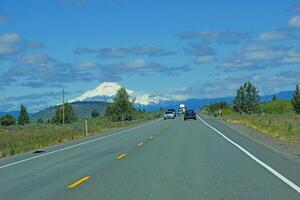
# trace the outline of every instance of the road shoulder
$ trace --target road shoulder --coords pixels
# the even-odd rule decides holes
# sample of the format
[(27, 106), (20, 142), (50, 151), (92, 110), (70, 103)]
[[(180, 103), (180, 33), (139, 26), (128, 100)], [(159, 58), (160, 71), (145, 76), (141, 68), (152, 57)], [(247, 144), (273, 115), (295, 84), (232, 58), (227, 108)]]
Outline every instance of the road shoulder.
[[(241, 134), (245, 136), (251, 140), (256, 142), (266, 147), (291, 160), (295, 162), (300, 163), (300, 144), (296, 144), (290, 143), (286, 141), (280, 140), (271, 136), (265, 134), (255, 129), (241, 124), (228, 122), (223, 120), (219, 118), (215, 118), (213, 119), (217, 121)], [(208, 117), (211, 118), (213, 117)]]

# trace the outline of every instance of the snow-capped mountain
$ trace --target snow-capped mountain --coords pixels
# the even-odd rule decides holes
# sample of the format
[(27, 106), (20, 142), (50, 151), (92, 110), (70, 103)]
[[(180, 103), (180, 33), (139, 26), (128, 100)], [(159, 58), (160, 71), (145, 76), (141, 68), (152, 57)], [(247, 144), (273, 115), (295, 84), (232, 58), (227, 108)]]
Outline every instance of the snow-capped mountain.
[[(109, 102), (115, 96), (117, 92), (122, 86), (119, 84), (115, 82), (104, 82), (92, 90), (90, 90), (84, 93), (80, 96), (69, 101), (70, 102), (85, 101), (89, 101), (93, 100), (94, 101), (98, 100), (103, 101), (105, 100)], [(126, 88), (126, 90), (132, 99), (135, 99), (135, 103), (143, 105), (157, 104), (164, 101), (168, 101), (169, 99), (164, 97), (146, 93), (145, 92), (135, 91)]]

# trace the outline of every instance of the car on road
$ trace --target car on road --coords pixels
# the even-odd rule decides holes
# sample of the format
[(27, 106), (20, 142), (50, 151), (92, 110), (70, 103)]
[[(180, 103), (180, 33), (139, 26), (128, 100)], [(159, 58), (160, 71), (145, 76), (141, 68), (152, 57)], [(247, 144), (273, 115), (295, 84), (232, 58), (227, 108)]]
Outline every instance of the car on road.
[(191, 119), (197, 120), (195, 119), (197, 119), (196, 114), (194, 111), (195, 110), (186, 110), (185, 114), (184, 115), (184, 120)]
[(168, 109), (168, 111), (173, 112), (176, 118), (176, 110), (174, 109)]
[(176, 116), (173, 111), (168, 111), (164, 113), (164, 120), (169, 119), (175, 119), (176, 117)]

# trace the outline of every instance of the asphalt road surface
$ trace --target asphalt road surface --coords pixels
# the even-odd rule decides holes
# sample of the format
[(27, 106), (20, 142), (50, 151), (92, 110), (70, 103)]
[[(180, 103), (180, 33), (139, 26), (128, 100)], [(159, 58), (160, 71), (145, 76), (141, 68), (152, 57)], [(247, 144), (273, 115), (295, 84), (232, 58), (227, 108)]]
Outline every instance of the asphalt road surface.
[(139, 126), (114, 133), (104, 137), (96, 136), (86, 138), (66, 144), (48, 148), (45, 153), (36, 154), (28, 153), (0, 160), (0, 200), (41, 200), (45, 199), (88, 200), (142, 200), (146, 199), (161, 200), (226, 200), (245, 199), (300, 200), (300, 165), (251, 140), (214, 120), (202, 117), (197, 120), (184, 121), (180, 118), (173, 120), (158, 120)]

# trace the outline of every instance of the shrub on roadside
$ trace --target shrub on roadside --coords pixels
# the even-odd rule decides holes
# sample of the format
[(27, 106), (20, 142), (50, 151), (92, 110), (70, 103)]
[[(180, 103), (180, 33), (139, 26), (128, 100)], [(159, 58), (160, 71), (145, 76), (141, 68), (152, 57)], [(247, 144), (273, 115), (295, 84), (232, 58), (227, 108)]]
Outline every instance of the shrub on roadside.
[(16, 120), (15, 119), (12, 115), (8, 114), (6, 115), (5, 115), (0, 118), (0, 122), (1, 126), (9, 126), (14, 125), (16, 124)]
[(100, 114), (96, 109), (91, 112), (91, 117), (94, 118), (101, 116), (100, 115)]

